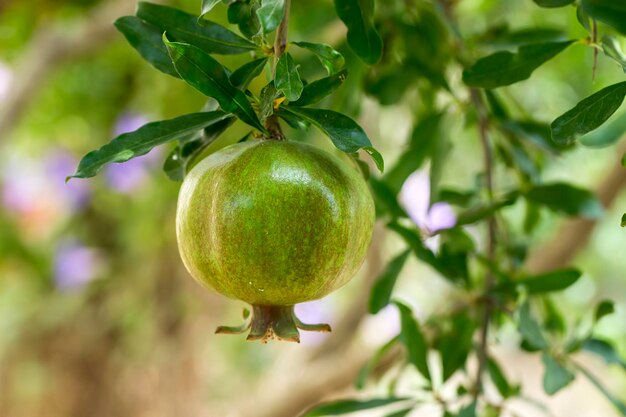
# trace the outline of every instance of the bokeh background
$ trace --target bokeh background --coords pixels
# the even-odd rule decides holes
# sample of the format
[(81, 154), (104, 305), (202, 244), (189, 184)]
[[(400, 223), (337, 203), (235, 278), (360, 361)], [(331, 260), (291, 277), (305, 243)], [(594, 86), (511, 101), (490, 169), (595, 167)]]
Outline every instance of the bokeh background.
[[(95, 179), (66, 181), (82, 155), (123, 132), (134, 130), (145, 123), (199, 110), (206, 99), (179, 80), (161, 74), (147, 65), (112, 27), (114, 18), (134, 12), (134, 0), (0, 0), (0, 417), (45, 417), (295, 416), (302, 407), (354, 391), (353, 379), (371, 351), (397, 334), (399, 323), (393, 308), (372, 317), (364, 314), (369, 287), (386, 263), (404, 244), (378, 224), (371, 250), (361, 272), (349, 285), (327, 298), (297, 307), (304, 321), (327, 321), (337, 330), (330, 335), (304, 334), (301, 345), (271, 343), (267, 345), (246, 343), (242, 337), (213, 335), (215, 326), (238, 324), (243, 304), (202, 290), (186, 273), (176, 250), (174, 221), (178, 184), (168, 180), (160, 167), (169, 149), (159, 149), (125, 164), (109, 166)], [(615, 170), (616, 161), (621, 154), (614, 146), (600, 149), (580, 148), (545, 162), (545, 178), (567, 180), (608, 194), (612, 205), (598, 224), (588, 223), (589, 235), (566, 235), (575, 224), (547, 214), (532, 239), (541, 250), (535, 262), (542, 262), (561, 240), (580, 239), (580, 247), (569, 247), (574, 263), (586, 272), (581, 281), (554, 299), (571, 323), (584, 319), (593, 304), (607, 297), (617, 301), (616, 313), (602, 320), (596, 332), (614, 342), (626, 355), (626, 231), (619, 228), (619, 219), (626, 208), (625, 174)], [(507, 89), (537, 120), (550, 121), (587, 94), (624, 77), (612, 62), (600, 60), (595, 81), (591, 81), (591, 51), (576, 45), (537, 71), (532, 80)], [(513, 407), (522, 415), (589, 416), (616, 416), (610, 404), (582, 380), (549, 399), (541, 392), (541, 360), (518, 351), (512, 327), (494, 335), (495, 351), (511, 380), (523, 383), (527, 397), (548, 402), (548, 411), (521, 402)], [(412, 127), (411, 97), (398, 105), (384, 107), (361, 91), (363, 68), (343, 46), (353, 79), (327, 105), (354, 112), (390, 165), (400, 154)], [(543, 24), (565, 30), (570, 36), (585, 37), (573, 14), (536, 8), (530, 0), (462, 0), (458, 6), (461, 27), (470, 36), (498, 22), (520, 27)], [(395, 295), (413, 306), (421, 320), (456, 300), (455, 290), (426, 267), (412, 260), (403, 272)], [(341, 45), (344, 30), (334, 17), (332, 1), (294, 1), (290, 37)], [(480, 152), (474, 128), (465, 128), (461, 114), (450, 114), (449, 134), (454, 146), (442, 183), (466, 187), (480, 170)], [(428, 193), (426, 172), (411, 176), (403, 191), (402, 202), (420, 227), (436, 228), (455, 220), (452, 208), (443, 206), (426, 216)], [(618, 366), (608, 367), (596, 359), (581, 354), (581, 358), (619, 397), (626, 401), (626, 372)], [(197, 14), (200, 0), (179, 0), (166, 2)], [(246, 131), (238, 125), (214, 147), (237, 141)], [(385, 395), (385, 377), (380, 383), (368, 384), (362, 395)], [(411, 373), (391, 364), (391, 373), (406, 372), (401, 389), (412, 390)], [(226, 25), (225, 7), (218, 5), (210, 18)], [(427, 405), (412, 416), (438, 416), (437, 407)], [(522, 216), (522, 207), (514, 206), (504, 212), (511, 220)], [(227, 57), (224, 62), (234, 68), (243, 57)], [(320, 146), (329, 146), (312, 132)], [(449, 76), (459, 84), (460, 73)]]

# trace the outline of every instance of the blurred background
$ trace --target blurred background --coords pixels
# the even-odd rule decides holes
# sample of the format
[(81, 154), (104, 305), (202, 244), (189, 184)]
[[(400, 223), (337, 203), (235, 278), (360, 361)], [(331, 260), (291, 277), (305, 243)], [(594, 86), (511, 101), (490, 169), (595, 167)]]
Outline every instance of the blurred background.
[[(359, 369), (373, 350), (396, 335), (400, 324), (393, 308), (371, 317), (364, 314), (369, 288), (388, 260), (403, 249), (403, 243), (378, 224), (368, 258), (358, 276), (346, 287), (324, 299), (297, 307), (303, 321), (330, 323), (336, 331), (328, 335), (304, 333), (302, 344), (272, 343), (265, 345), (245, 342), (241, 336), (214, 336), (215, 326), (239, 324), (243, 304), (202, 290), (187, 274), (179, 258), (175, 240), (174, 221), (178, 184), (168, 180), (160, 167), (169, 150), (163, 148), (125, 164), (109, 166), (94, 179), (65, 181), (83, 154), (147, 122), (198, 111), (206, 99), (179, 80), (161, 74), (144, 62), (111, 25), (116, 17), (134, 13), (134, 0), (0, 0), (0, 417), (200, 416), (291, 417), (312, 403), (349, 394)], [(602, 320), (597, 333), (615, 342), (623, 356), (626, 352), (626, 231), (619, 228), (619, 219), (626, 208), (625, 176), (614, 168), (621, 153), (613, 147), (594, 149), (582, 147), (545, 163), (545, 179), (564, 179), (607, 194), (613, 206), (599, 223), (585, 223), (585, 234), (563, 234), (581, 225), (545, 215), (538, 233), (530, 238), (541, 250), (534, 262), (545, 262), (560, 241), (568, 240), (567, 258), (586, 273), (578, 283), (554, 300), (570, 322), (580, 320), (593, 304), (609, 296), (617, 302), (616, 313)], [(587, 94), (624, 77), (612, 62), (600, 60), (595, 81), (591, 80), (592, 57), (589, 49), (575, 45), (535, 73), (531, 84), (520, 83), (507, 90), (538, 120), (550, 121)], [(512, 410), (523, 416), (617, 416), (608, 402), (581, 380), (547, 400), (541, 389), (542, 367), (539, 358), (517, 351), (513, 328), (494, 334), (494, 351), (512, 381), (523, 382), (527, 397), (548, 402), (547, 411), (520, 401)], [(410, 102), (384, 107), (361, 91), (364, 70), (344, 46), (353, 80), (327, 104), (354, 112), (390, 166), (402, 150), (413, 124)], [(457, 9), (464, 33), (478, 33), (497, 22), (522, 27), (538, 24), (556, 27), (575, 37), (585, 37), (572, 11), (566, 21), (563, 13), (538, 8), (530, 1), (461, 0)], [(412, 305), (422, 320), (454, 300), (456, 291), (429, 269), (412, 259), (402, 273), (396, 296)], [(449, 133), (454, 147), (442, 183), (467, 187), (482, 167), (475, 129), (465, 127), (461, 115), (450, 114)], [(338, 44), (346, 32), (335, 20), (332, 1), (294, 2), (289, 37)], [(423, 173), (416, 173), (405, 186), (402, 200), (418, 226), (433, 229), (455, 217), (450, 207), (442, 207), (439, 215), (427, 219), (422, 211), (429, 194)], [(626, 400), (625, 370), (584, 355), (580, 357), (621, 399)], [(164, 1), (192, 13), (199, 13), (200, 0)], [(239, 140), (246, 130), (241, 125), (214, 145), (220, 147)], [(386, 395), (384, 381), (367, 385), (362, 395)], [(227, 25), (225, 8), (220, 4), (209, 18)], [(439, 416), (438, 407), (426, 406), (410, 416)], [(411, 390), (411, 373), (391, 364), (389, 372), (407, 372), (402, 389)], [(504, 213), (513, 220), (522, 215), (522, 207), (513, 206)], [(226, 57), (223, 61), (234, 69), (243, 57)], [(448, 75), (459, 83), (460, 73)]]

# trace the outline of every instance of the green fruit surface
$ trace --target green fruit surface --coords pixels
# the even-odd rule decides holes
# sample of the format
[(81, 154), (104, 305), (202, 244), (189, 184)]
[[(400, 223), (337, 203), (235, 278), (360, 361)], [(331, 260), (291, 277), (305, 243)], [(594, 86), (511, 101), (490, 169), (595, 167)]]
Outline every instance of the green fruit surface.
[(177, 217), (177, 233), (179, 249), (185, 266), (196, 280), (224, 295), (256, 305), (291, 305), (320, 298), (347, 283), (356, 273), (363, 261), (371, 238), (375, 215), (372, 197), (360, 173), (337, 157), (310, 145), (291, 141), (254, 140), (227, 147), (209, 156), (194, 167), (185, 179), (179, 195)]

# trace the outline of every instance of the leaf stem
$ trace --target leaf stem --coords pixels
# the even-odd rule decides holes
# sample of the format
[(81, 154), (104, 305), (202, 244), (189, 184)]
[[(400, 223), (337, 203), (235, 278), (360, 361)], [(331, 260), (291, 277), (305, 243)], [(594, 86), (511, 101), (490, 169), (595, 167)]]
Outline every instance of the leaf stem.
[[(593, 58), (592, 77), (592, 81), (596, 80), (595, 79), (597, 67), (598, 55), (598, 49), (600, 48), (594, 48), (593, 51)], [(595, 18), (593, 19), (592, 20), (592, 42), (593, 44), (597, 44), (597, 23)]]

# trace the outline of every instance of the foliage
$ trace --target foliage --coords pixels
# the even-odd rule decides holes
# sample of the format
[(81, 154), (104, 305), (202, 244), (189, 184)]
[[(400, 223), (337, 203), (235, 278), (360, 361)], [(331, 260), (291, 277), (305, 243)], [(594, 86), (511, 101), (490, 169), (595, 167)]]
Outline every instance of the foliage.
[[(423, 405), (423, 397), (439, 405), (446, 416), (481, 416), (502, 408), (509, 399), (524, 399), (523, 389), (507, 378), (506, 363), (500, 365), (489, 351), (493, 334), (506, 325), (517, 330), (520, 348), (541, 359), (544, 367), (543, 388), (548, 395), (556, 394), (580, 375), (590, 380), (624, 416), (626, 405), (593, 374), (578, 364), (572, 356), (585, 350), (624, 370), (624, 361), (611, 343), (595, 337), (593, 327), (614, 310), (611, 303), (601, 302), (588, 318), (592, 328), (586, 328), (582, 320), (565, 320), (551, 297), (575, 284), (583, 273), (571, 266), (532, 274), (524, 265), (532, 235), (539, 229), (541, 216), (598, 218), (606, 214), (596, 195), (576, 184), (542, 180), (545, 161), (574, 150), (579, 144), (590, 148), (614, 145), (624, 131), (624, 113), (618, 113), (626, 94), (626, 80), (586, 91), (584, 99), (550, 116), (554, 121), (536, 120), (515, 98), (517, 83), (527, 89), (537, 88), (532, 77), (561, 58), (587, 47), (589, 57), (610, 63), (622, 79), (626, 64), (621, 44), (625, 32), (626, 10), (615, 0), (533, 0), (532, 7), (542, 7), (559, 17), (577, 16), (580, 31), (566, 34), (566, 28), (526, 27), (515, 29), (491, 26), (478, 33), (467, 33), (454, 1), (412, 1), (334, 0), (335, 18), (347, 27), (347, 37), (335, 46), (303, 40), (276, 47), (269, 42), (289, 16), (288, 0), (203, 0), (196, 16), (168, 6), (141, 2), (135, 15), (118, 18), (115, 25), (141, 57), (162, 73), (181, 80), (207, 97), (202, 111), (147, 124), (132, 132), (117, 135), (110, 143), (85, 155), (73, 177), (91, 177), (108, 164), (128, 161), (162, 145), (173, 146), (163, 168), (169, 178), (180, 182), (196, 161), (205, 156), (237, 126), (246, 125), (242, 141), (252, 137), (277, 138), (318, 128), (337, 149), (359, 162), (358, 152), (367, 153), (381, 174), (374, 173), (368, 178), (377, 204), (377, 215), (404, 245), (379, 276), (369, 299), (369, 313), (377, 314), (390, 304), (399, 311), (399, 334), (381, 347), (359, 375), (358, 387), (382, 378), (373, 369), (398, 346), (402, 346), (401, 363), (412, 367), (420, 384), (416, 395), (397, 395), (392, 374), (388, 398), (345, 399), (323, 404), (307, 412), (307, 416), (339, 415), (361, 410), (384, 409), (388, 416), (402, 416)], [(413, 128), (399, 157), (383, 171), (383, 158), (364, 129), (357, 123), (363, 92), (383, 106), (412, 102)], [(395, 288), (406, 263), (412, 258), (429, 267), (462, 294), (460, 306), (453, 306), (421, 323)], [(463, 123), (475, 131), (484, 155), (484, 163), (472, 186), (452, 189), (443, 185), (442, 172), (450, 161), (450, 149), (468, 138), (451, 138), (450, 115), (465, 115)], [(439, 229), (415, 223), (398, 194), (413, 172), (425, 166), (430, 170), (428, 211), (440, 203), (455, 207), (455, 226)], [(441, 384), (455, 385), (458, 396), (450, 401), (439, 398)], [(226, 6), (231, 29), (210, 20)], [(493, 383), (501, 397), (497, 402), (483, 394), (486, 383)], [(245, 55), (248, 61), (234, 69), (225, 60), (232, 55)], [(291, 6), (291, 16), (298, 16), (298, 2)], [(430, 245), (433, 238), (440, 239), (437, 248)], [(261, 88), (250, 87), (261, 79)], [(439, 373), (444, 381), (433, 381)], [(626, 227), (626, 213), (620, 223)]]

